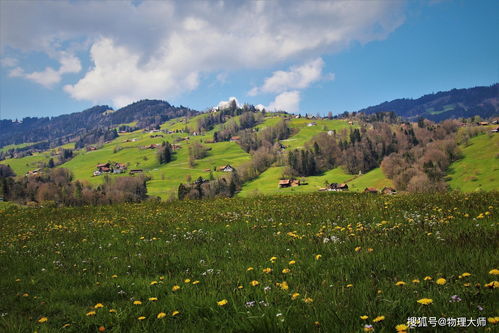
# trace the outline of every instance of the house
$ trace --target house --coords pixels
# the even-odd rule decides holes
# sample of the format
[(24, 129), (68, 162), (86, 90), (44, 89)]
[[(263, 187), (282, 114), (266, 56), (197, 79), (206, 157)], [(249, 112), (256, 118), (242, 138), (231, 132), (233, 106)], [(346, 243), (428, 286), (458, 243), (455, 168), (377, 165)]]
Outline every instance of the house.
[(113, 173), (117, 174), (124, 173), (126, 171), (127, 167), (125, 164), (121, 163), (115, 163), (114, 167), (113, 168)]
[(490, 123), (486, 121), (481, 121), (483, 122), (479, 122), (476, 124), (482, 126), (486, 126)]
[(218, 168), (218, 171), (227, 172), (233, 172), (234, 170), (234, 168), (228, 164), (229, 165), (221, 166)]
[(143, 173), (143, 170), (141, 169), (133, 169), (132, 171), (131, 169), (129, 173), (132, 175), (138, 173)]
[(279, 188), (283, 188), (290, 187), (291, 185), (291, 180), (289, 179), (281, 179), (283, 180), (279, 180), (279, 184), (278, 182)]
[(33, 176), (41, 174), (41, 170), (39, 167), (38, 169), (32, 170), (27, 172), (26, 175), (27, 176)]
[(97, 164), (96, 166), (97, 170), (101, 172), (101, 173), (105, 172), (109, 172), (110, 170), (110, 163), (100, 163), (102, 164)]
[(150, 135), (151, 138), (164, 137), (162, 134), (156, 134), (154, 135)]
[(353, 125), (353, 121), (348, 121), (349, 126), (350, 125)]
[(102, 172), (98, 170), (97, 170), (93, 172), (93, 176), (98, 176), (102, 174)]
[(347, 184), (343, 183), (340, 184), (336, 183), (332, 183), (325, 189), (328, 191), (347, 191), (349, 188)]
[(309, 127), (315, 126), (318, 124), (315, 122), (311, 122), (306, 125)]
[(240, 140), (240, 136), (233, 136), (230, 138), (230, 142), (239, 142)]
[(98, 149), (94, 146), (89, 146), (85, 149), (88, 151), (94, 151)]
[(296, 187), (301, 185), (300, 182), (300, 180), (293, 179), (292, 181), (291, 179), (291, 187)]
[(377, 194), (378, 192), (379, 191), (375, 188), (371, 187), (368, 187), (364, 189), (364, 193), (366, 193)]
[(383, 194), (392, 195), (397, 193), (397, 192), (394, 188), (390, 187), (384, 187), (381, 192)]
[(493, 133), (498, 133), (499, 131), (499, 127), (495, 128), (490, 131)]
[(151, 145), (144, 146), (143, 149), (155, 149), (160, 145), (156, 144), (149, 144)]

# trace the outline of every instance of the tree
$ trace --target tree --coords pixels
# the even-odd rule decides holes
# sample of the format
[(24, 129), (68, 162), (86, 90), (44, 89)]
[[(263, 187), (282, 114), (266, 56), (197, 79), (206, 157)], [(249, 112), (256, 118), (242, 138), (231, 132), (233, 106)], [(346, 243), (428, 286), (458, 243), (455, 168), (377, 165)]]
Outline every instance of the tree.
[(163, 141), (162, 145), (160, 147), (157, 151), (157, 158), (159, 163), (162, 164), (169, 163), (172, 159), (172, 147), (170, 143), (168, 142)]

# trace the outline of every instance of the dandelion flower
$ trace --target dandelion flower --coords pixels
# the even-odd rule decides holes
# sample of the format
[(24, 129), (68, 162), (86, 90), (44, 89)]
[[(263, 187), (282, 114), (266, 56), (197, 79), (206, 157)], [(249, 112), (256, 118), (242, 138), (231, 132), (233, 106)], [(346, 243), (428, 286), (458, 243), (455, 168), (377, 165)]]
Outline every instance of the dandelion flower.
[(93, 307), (96, 309), (103, 308), (104, 307), (102, 303), (98, 303)]
[(264, 273), (268, 274), (272, 272), (272, 269), (267, 267), (268, 268), (265, 268), (261, 271)]
[(376, 323), (384, 320), (385, 318), (385, 316), (378, 316), (372, 320), (374, 321), (372, 322)]
[(111, 276), (113, 277), (111, 278), (115, 278), (119, 277), (115, 274)]
[(322, 256), (321, 254), (317, 254), (315, 257), (315, 260), (319, 260)]
[(395, 328), (397, 332), (406, 332), (408, 330), (408, 326), (405, 324), (398, 324), (400, 325), (396, 325)]
[(282, 273), (286, 274), (290, 272), (290, 269), (286, 268), (285, 267), (282, 271)]
[(272, 263), (274, 263), (277, 259), (278, 258), (274, 256), (272, 257), (268, 260)]
[(151, 286), (154, 285), (158, 284), (158, 281), (151, 281), (150, 284)]
[(423, 280), (425, 281), (429, 281), (433, 279), (432, 278), (431, 276), (427, 276), (426, 277), (425, 276)]
[(359, 246), (355, 248), (355, 252), (359, 252), (361, 249), (361, 247)]
[(420, 299), (416, 302), (421, 304), (424, 305), (429, 305), (433, 303), (433, 300), (428, 298), (424, 298)]
[(182, 288), (180, 286), (176, 285), (175, 284), (172, 288), (172, 292), (173, 290), (174, 292), (179, 290)]
[(226, 299), (225, 299), (222, 300), (217, 302), (217, 305), (220, 306), (224, 306), (229, 303), (228, 302)]
[(141, 301), (137, 300), (132, 303), (135, 305), (140, 305), (143, 303)]
[(247, 271), (251, 271), (255, 269), (253, 267), (249, 267), (248, 266)]
[(184, 283), (189, 283), (192, 281), (190, 279), (186, 279), (185, 278)]
[(175, 310), (175, 311), (172, 312), (172, 315), (173, 317), (179, 315), (180, 313), (180, 312)]
[(471, 274), (467, 272), (464, 273), (460, 275), (463, 277), (463, 278), (471, 276)]
[(109, 313), (117, 313), (117, 310), (115, 309), (111, 309), (110, 308)]
[(48, 318), (46, 317), (40, 317), (42, 318), (38, 319), (38, 323), (44, 323), (48, 321)]
[(352, 288), (353, 286), (353, 284), (347, 284), (346, 287), (348, 288)]
[(156, 301), (159, 299), (156, 297), (151, 297), (147, 299), (150, 301)]
[(286, 281), (281, 282), (283, 283), (278, 283), (278, 286), (283, 290), (288, 290), (289, 288), (289, 287)]
[(289, 260), (289, 265), (293, 265), (297, 263), (296, 262), (295, 260), (291, 260), (290, 262)]
[(369, 318), (367, 315), (363, 315), (359, 317), (361, 318), (359, 319), (366, 320)]
[(418, 279), (413, 279), (412, 282), (413, 283), (418, 284), (416, 283), (420, 283), (420, 280)]
[(493, 269), (489, 271), (489, 274), (492, 275), (499, 275), (499, 269)]
[(365, 325), (363, 329), (365, 333), (366, 332), (373, 332), (374, 330), (373, 326), (371, 325), (367, 325), (369, 324)]
[(292, 300), (293, 300), (297, 299), (300, 295), (300, 294), (296, 292), (291, 295)]
[(157, 319), (161, 319), (165, 317), (166, 317), (166, 313), (162, 312), (160, 312), (159, 314), (158, 312)]
[(404, 286), (406, 283), (403, 281), (399, 281), (394, 284), (397, 286)]
[(100, 326), (98, 329), (99, 332), (103, 332), (107, 330), (106, 329), (104, 326)]
[(250, 282), (250, 285), (254, 287), (259, 285), (260, 283), (256, 280), (254, 280)]
[(88, 312), (87, 311), (86, 316), (95, 316), (96, 314), (96, 312), (94, 311), (89, 311), (91, 312)]
[(447, 282), (448, 281), (444, 278), (440, 278), (436, 280), (436, 284), (441, 285), (445, 285)]
[(66, 328), (71, 326), (71, 324), (67, 323), (63, 325), (63, 328)]
[(499, 281), (492, 281), (484, 285), (485, 287), (490, 288), (494, 288), (492, 289), (499, 288)]
[(304, 302), (308, 304), (313, 302), (313, 299), (309, 297), (305, 298), (304, 297), (303, 302)]
[(137, 319), (141, 321), (146, 319), (146, 317), (144, 316), (139, 316)]
[(499, 322), (499, 317), (490, 317), (486, 319), (488, 320), (487, 321), (491, 324), (498, 324)]

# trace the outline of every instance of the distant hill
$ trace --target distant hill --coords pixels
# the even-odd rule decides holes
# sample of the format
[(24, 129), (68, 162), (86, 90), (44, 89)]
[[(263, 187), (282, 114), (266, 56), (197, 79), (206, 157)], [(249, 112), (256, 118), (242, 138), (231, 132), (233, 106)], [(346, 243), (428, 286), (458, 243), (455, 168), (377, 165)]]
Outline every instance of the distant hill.
[(463, 89), (457, 89), (425, 95), (417, 99), (399, 99), (366, 108), (358, 111), (368, 114), (390, 111), (394, 112), (398, 115), (413, 120), (422, 117), (435, 121), (441, 121), (447, 119), (465, 117), (479, 116), (484, 118), (499, 115), (499, 83), (491, 86), (486, 86)]
[(115, 111), (110, 106), (96, 106), (80, 112), (54, 117), (25, 117), (22, 121), (0, 120), (0, 147), (13, 144), (44, 141), (54, 145), (54, 143), (58, 145), (73, 141), (94, 131), (115, 125), (136, 122), (135, 126), (142, 128), (150, 126), (157, 126), (170, 119), (185, 116), (192, 116), (199, 112), (182, 106), (178, 107), (172, 106), (167, 102), (159, 100), (142, 100), (129, 105)]

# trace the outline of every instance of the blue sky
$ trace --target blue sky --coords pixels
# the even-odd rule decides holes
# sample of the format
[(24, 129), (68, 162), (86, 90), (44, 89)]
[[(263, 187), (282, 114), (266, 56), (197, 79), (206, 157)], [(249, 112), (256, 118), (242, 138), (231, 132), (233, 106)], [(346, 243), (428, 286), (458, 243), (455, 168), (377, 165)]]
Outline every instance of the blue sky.
[(278, 109), (311, 114), (333, 112), (353, 111), (388, 100), (405, 97), (418, 97), (427, 93), (499, 82), (499, 21), (497, 17), (499, 2), (490, 0), (470, 1), (403, 1), (257, 2), (205, 2), (107, 1), (93, 2), (71, 1), (5, 1), (0, 1), (0, 118), (22, 118), (28, 116), (51, 116), (80, 111), (97, 104), (106, 104), (117, 108), (139, 99), (155, 98), (201, 110), (214, 106), (234, 95), (240, 103), (260, 104), (271, 110)]

